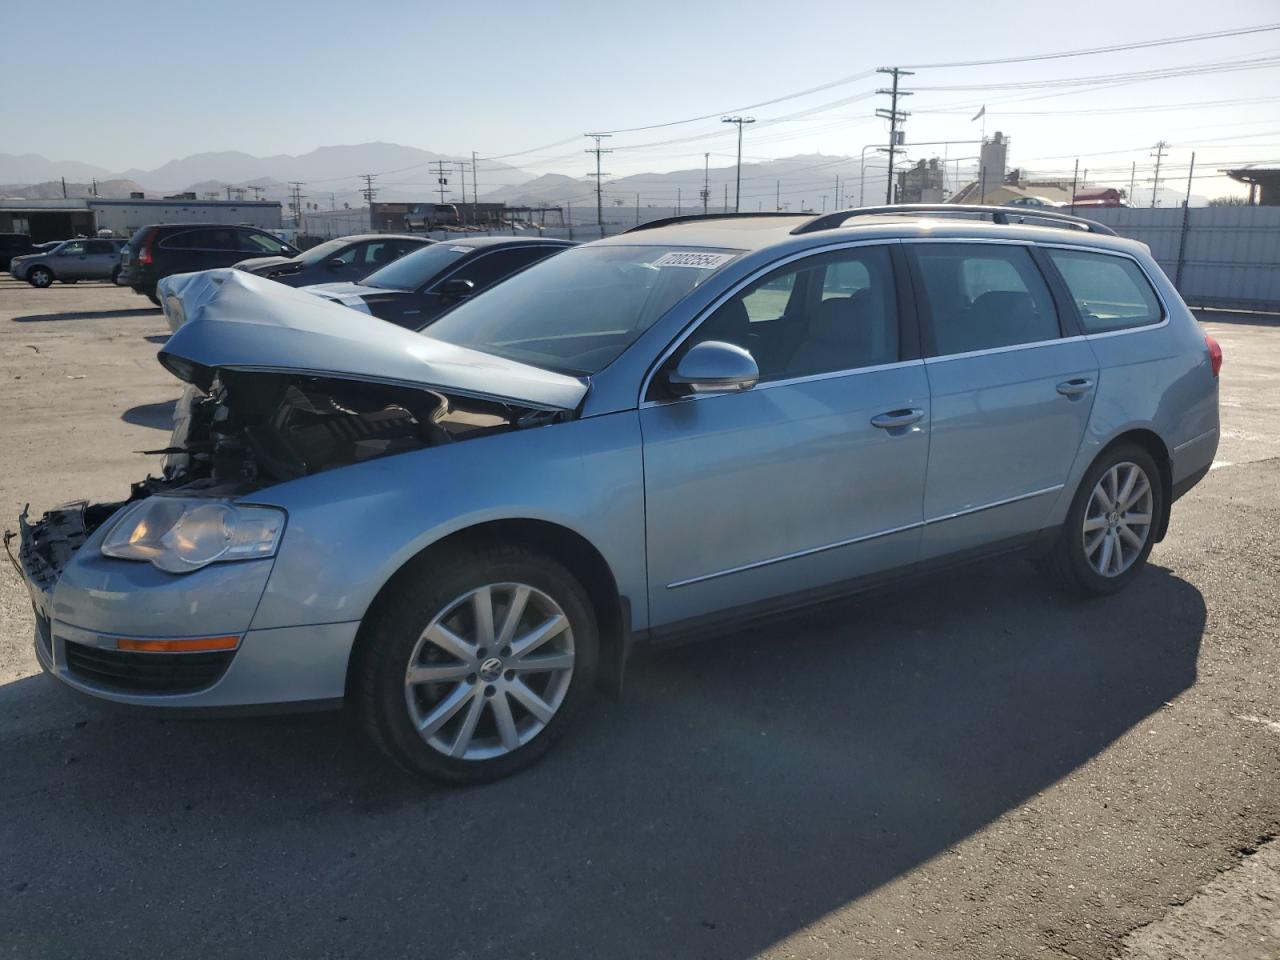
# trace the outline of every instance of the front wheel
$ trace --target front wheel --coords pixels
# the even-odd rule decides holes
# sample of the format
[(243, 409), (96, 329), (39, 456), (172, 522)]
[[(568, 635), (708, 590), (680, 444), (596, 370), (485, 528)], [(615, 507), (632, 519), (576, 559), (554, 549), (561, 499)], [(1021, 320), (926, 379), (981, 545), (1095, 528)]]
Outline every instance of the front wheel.
[(1124, 444), (1104, 453), (1085, 474), (1054, 547), (1037, 565), (1055, 586), (1080, 595), (1103, 595), (1119, 591), (1138, 575), (1152, 550), (1158, 520), (1162, 515), (1164, 494), (1157, 466), (1151, 456), (1139, 446)]
[(484, 782), (514, 773), (538, 759), (564, 732), (593, 683), (598, 651), (597, 626), (590, 601), (578, 580), (553, 558), (521, 546), (494, 545), (461, 549), (442, 559), (438, 555), (405, 571), (363, 629), (357, 663), (358, 703), (366, 731), (391, 758), (415, 774), (455, 783)]
[(48, 268), (42, 267), (35, 267), (27, 272), (27, 281), (34, 287), (43, 289), (49, 287), (52, 283), (54, 279), (52, 272)]

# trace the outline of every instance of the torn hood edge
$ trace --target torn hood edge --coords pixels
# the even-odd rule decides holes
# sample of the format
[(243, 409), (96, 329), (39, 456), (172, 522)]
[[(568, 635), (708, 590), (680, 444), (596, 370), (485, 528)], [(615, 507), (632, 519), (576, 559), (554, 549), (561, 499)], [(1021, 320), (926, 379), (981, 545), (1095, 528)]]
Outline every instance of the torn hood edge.
[(335, 302), (232, 268), (169, 276), (160, 281), (158, 291), (165, 313), (177, 316), (180, 324), (158, 355), (161, 363), (178, 378), (191, 383), (196, 375), (195, 367), (253, 372), (291, 373), (438, 390), (547, 410), (575, 411), (590, 388), (587, 381), (440, 341), (352, 310)]

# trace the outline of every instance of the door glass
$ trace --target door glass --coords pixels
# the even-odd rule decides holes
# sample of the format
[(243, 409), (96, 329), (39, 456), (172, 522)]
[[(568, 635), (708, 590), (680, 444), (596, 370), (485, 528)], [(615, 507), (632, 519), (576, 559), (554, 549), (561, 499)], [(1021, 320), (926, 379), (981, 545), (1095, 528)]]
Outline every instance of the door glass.
[(279, 241), (267, 235), (248, 231), (244, 231), (239, 233), (230, 249), (237, 249), (243, 252), (253, 253), (257, 256), (271, 255), (292, 256), (292, 252)]
[(732, 343), (749, 350), (759, 367), (763, 382), (824, 374), (895, 362), (900, 359), (897, 308), (890, 254), (885, 246), (860, 247), (807, 258), (765, 276), (719, 307), (689, 339), (675, 360), (696, 343), (712, 339)]
[(477, 292), (524, 267), (553, 253), (560, 248), (546, 246), (535, 246), (496, 251), (492, 253), (483, 254), (460, 268), (447, 279), (466, 279), (473, 283)]
[(1050, 249), (1045, 250), (1062, 276), (1077, 307), (1082, 324), (1087, 332), (1095, 333), (1159, 323), (1163, 315), (1160, 304), (1148, 281), (1136, 263), (1125, 257), (1070, 250)]
[(1059, 321), (1048, 289), (1028, 250), (1022, 247), (990, 244), (909, 244), (923, 282), (925, 305), (931, 322), (938, 355), (954, 354), (1057, 339), (1060, 335)]
[(91, 240), (86, 245), (86, 252), (93, 255), (113, 255), (116, 249), (110, 241), (102, 240)]
[(83, 255), (85, 252), (85, 241), (72, 241), (63, 245), (58, 252), (67, 255)]

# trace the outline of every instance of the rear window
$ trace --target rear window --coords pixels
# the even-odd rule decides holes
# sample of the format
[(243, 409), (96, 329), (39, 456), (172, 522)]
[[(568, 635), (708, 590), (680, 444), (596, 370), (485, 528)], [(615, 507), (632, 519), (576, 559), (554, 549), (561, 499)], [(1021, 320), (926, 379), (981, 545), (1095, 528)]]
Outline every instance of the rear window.
[(1089, 333), (1099, 333), (1158, 323), (1164, 318), (1161, 306), (1149, 282), (1136, 263), (1127, 257), (1078, 251), (1047, 248), (1046, 251), (1062, 276), (1077, 308), (1084, 329)]

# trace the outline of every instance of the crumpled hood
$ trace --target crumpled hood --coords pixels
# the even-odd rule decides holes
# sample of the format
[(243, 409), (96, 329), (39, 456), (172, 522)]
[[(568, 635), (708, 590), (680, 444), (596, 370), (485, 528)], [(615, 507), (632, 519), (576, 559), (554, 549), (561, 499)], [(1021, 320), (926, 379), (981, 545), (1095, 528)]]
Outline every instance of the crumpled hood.
[(301, 374), (437, 389), (543, 409), (574, 410), (588, 391), (583, 380), (435, 340), (296, 289), (231, 268), (168, 276), (159, 283), (158, 293), (175, 331), (158, 356), (163, 365), (182, 380), (192, 382), (215, 369)]

